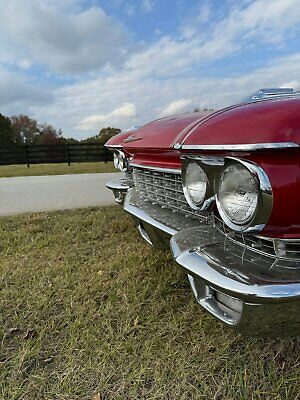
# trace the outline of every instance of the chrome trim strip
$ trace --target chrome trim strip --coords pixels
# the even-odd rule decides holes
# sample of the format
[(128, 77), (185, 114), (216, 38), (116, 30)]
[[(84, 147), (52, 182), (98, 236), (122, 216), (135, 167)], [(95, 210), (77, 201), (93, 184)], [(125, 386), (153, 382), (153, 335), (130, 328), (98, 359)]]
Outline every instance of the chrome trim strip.
[(198, 155), (192, 154), (187, 154), (189, 155), (183, 154), (185, 155), (181, 155), (181, 159), (186, 159), (199, 161), (202, 165), (204, 165), (216, 167), (222, 167), (224, 164), (225, 155), (217, 155), (219, 156), (213, 155), (206, 155), (200, 154), (202, 155), (196, 154)]
[(114, 148), (118, 149), (122, 149), (124, 147), (121, 145), (111, 145), (105, 144), (103, 145), (109, 149), (111, 148), (112, 149), (116, 149)]
[(130, 163), (130, 167), (134, 167), (146, 169), (152, 170), (160, 172), (170, 173), (177, 174), (181, 174), (181, 169), (177, 169), (163, 168), (156, 167), (143, 165), (135, 163)]
[(147, 233), (142, 226), (140, 222), (138, 225), (138, 230), (141, 236), (149, 245), (153, 246), (153, 244), (150, 238)]
[[(281, 100), (292, 99), (298, 97), (299, 97), (300, 92), (299, 91), (295, 91), (291, 87), (291, 92), (271, 93), (267, 91), (262, 92), (264, 91), (261, 90), (252, 95), (250, 98), (246, 99), (247, 104), (255, 103), (260, 102), (266, 101)], [(262, 97), (258, 97), (259, 94), (262, 94)], [(287, 90), (290, 88), (284, 88)]]
[[(297, 148), (300, 146), (293, 142), (281, 142), (277, 143), (267, 143), (245, 144), (235, 144), (213, 145), (181, 145), (181, 150), (213, 150), (220, 151), (224, 150), (241, 151), (252, 151), (268, 149), (278, 149), (293, 148)], [(180, 147), (176, 147), (177, 149)], [(178, 146), (178, 144), (175, 145)]]
[(273, 237), (269, 237), (260, 235), (256, 235), (254, 236), (260, 239), (267, 240), (271, 242), (273, 242), (275, 240), (279, 240), (283, 242), (290, 243), (299, 243), (300, 245), (300, 238), (291, 238)]
[(144, 139), (142, 138), (144, 137), (136, 137), (132, 135), (133, 136), (128, 136), (127, 138), (122, 141), (125, 143), (129, 143), (134, 142), (140, 140)]
[(130, 204), (130, 199), (133, 192), (132, 189), (129, 189), (125, 198), (124, 209), (127, 212), (137, 218), (143, 221), (164, 232), (172, 236), (177, 232), (176, 230), (169, 227), (152, 218), (142, 210), (139, 208)]

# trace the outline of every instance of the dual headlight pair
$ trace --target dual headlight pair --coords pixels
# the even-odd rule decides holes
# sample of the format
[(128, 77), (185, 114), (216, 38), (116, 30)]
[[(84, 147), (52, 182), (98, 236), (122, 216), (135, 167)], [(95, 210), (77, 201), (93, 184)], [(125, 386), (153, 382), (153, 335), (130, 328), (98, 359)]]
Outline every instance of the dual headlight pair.
[(114, 152), (114, 167), (122, 172), (124, 172), (127, 170), (128, 166), (128, 162), (126, 157), (124, 153), (123, 152), (118, 150)]
[(272, 207), (272, 189), (268, 177), (261, 167), (253, 163), (229, 157), (225, 159), (225, 163), (219, 176), (213, 176), (211, 180), (202, 167), (200, 160), (185, 160), (185, 167), (183, 171), (183, 186), (186, 199), (189, 205), (196, 210), (203, 210), (207, 208), (209, 203), (215, 200), (220, 215), (227, 226), (236, 231), (258, 231), (262, 229), (267, 222), (271, 213)]

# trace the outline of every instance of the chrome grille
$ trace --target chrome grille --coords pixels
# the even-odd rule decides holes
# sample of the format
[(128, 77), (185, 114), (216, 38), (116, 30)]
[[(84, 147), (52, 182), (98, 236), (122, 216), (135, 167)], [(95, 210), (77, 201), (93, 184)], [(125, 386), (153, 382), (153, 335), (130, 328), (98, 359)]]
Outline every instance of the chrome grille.
[(250, 235), (246, 235), (242, 233), (238, 233), (233, 231), (229, 228), (226, 225), (219, 217), (212, 213), (211, 219), (214, 225), (218, 228), (220, 232), (233, 242), (234, 242), (262, 254), (271, 256), (275, 256), (275, 251), (274, 247), (273, 240), (271, 239)]
[(212, 224), (217, 227), (220, 232), (224, 235), (231, 241), (242, 246), (258, 253), (262, 255), (273, 257), (280, 259), (291, 260), (295, 260), (300, 259), (300, 240), (287, 240), (275, 239), (261, 236), (257, 236), (235, 232), (229, 229), (223, 221), (217, 216), (213, 214), (210, 216)]
[[(247, 248), (255, 252), (268, 257), (287, 260), (295, 260), (300, 259), (300, 240), (296, 241), (285, 241), (269, 238), (259, 237), (252, 235), (235, 232), (228, 228), (218, 214), (216, 215), (213, 211), (209, 214), (204, 212), (199, 212), (192, 210), (186, 201), (183, 191), (181, 176), (180, 172), (167, 172), (137, 167), (133, 167), (132, 175), (130, 177), (133, 181), (139, 200), (139, 205), (142, 209), (144, 203), (149, 214), (148, 206), (151, 205), (155, 206), (156, 212), (159, 208), (168, 209), (174, 212), (178, 212), (190, 218), (199, 220), (215, 226), (229, 240), (239, 245), (243, 248)], [(177, 224), (164, 222), (168, 225), (176, 226)], [(183, 229), (182, 220), (180, 224), (180, 229)], [(157, 220), (161, 219), (156, 215)]]
[(154, 205), (159, 205), (163, 208), (171, 209), (174, 212), (180, 212), (195, 218), (203, 218), (203, 216), (191, 209), (187, 203), (183, 192), (181, 174), (179, 173), (163, 172), (155, 170), (133, 167), (133, 177), (134, 185), (138, 193), (141, 200), (152, 203)]

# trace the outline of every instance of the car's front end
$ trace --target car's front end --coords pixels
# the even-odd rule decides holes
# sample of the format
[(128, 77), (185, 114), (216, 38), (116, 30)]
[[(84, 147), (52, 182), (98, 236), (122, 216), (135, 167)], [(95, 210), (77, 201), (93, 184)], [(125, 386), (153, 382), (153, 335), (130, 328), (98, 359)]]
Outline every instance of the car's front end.
[(150, 244), (159, 247), (170, 247), (175, 259), (186, 271), (194, 294), (199, 304), (225, 324), (248, 335), (263, 335), (274, 336), (300, 334), (300, 216), (299, 209), (300, 187), (299, 145), (300, 137), (299, 100), (293, 99), (232, 107), (210, 115), (192, 114), (156, 121), (135, 131), (119, 135), (108, 142), (107, 147), (115, 152), (115, 166), (126, 173), (125, 178), (108, 183), (108, 187), (113, 190), (118, 203), (123, 203), (124, 209), (135, 218), (141, 236)]

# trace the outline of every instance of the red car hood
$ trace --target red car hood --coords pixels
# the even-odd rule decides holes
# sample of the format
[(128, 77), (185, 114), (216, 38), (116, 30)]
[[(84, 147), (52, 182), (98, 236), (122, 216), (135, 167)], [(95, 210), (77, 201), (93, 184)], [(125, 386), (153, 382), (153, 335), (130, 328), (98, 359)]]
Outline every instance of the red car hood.
[(176, 143), (187, 145), (218, 145), (225, 144), (229, 145), (244, 144), (292, 142), (300, 145), (300, 98), (275, 101), (266, 101), (234, 106), (212, 113), (207, 112), (193, 113), (160, 119), (150, 123), (134, 131), (121, 133), (107, 141), (106, 147), (122, 147), (130, 153), (134, 154), (139, 152), (150, 153), (156, 151), (162, 153), (170, 151)]
[(128, 131), (117, 135), (111, 138), (106, 144), (107, 147), (114, 147), (119, 146), (124, 148), (130, 153), (134, 153), (138, 150), (153, 151), (159, 150), (161, 152), (170, 150), (177, 141), (183, 139), (191, 129), (211, 113), (207, 112), (198, 112), (194, 113), (186, 114), (159, 119), (149, 123), (133, 131)]

